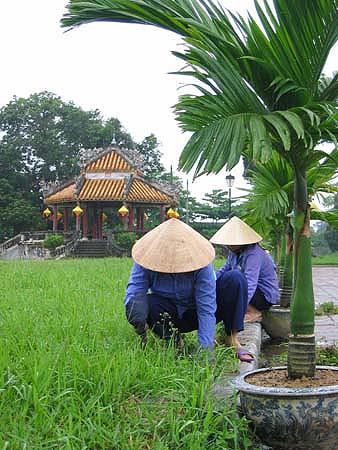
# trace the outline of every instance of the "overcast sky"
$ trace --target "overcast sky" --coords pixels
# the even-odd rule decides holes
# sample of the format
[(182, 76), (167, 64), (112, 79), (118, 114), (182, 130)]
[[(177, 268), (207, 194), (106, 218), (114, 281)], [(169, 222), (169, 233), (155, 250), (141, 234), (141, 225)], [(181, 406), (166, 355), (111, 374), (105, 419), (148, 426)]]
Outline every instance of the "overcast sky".
[[(169, 52), (176, 49), (181, 40), (173, 34), (153, 27), (108, 23), (96, 23), (85, 25), (66, 33), (59, 24), (68, 0), (0, 0), (0, 30), (2, 67), (0, 89), (0, 106), (6, 105), (14, 96), (27, 97), (33, 93), (45, 90), (55, 93), (65, 101), (71, 101), (86, 110), (99, 109), (105, 118), (116, 117), (137, 142), (153, 132), (162, 144), (163, 162), (168, 170), (171, 164), (175, 172), (180, 152), (189, 136), (182, 134), (174, 118), (172, 107), (177, 101), (179, 93), (178, 88), (183, 81), (183, 77), (167, 74), (180, 68), (181, 63)], [(217, 176), (203, 176), (192, 184), (189, 176), (189, 188), (194, 196), (201, 198), (213, 189), (226, 189), (223, 172)], [(221, 0), (226, 7), (244, 14), (247, 9), (253, 10), (253, 0)], [(328, 74), (337, 69), (338, 52), (336, 47), (326, 68)], [(244, 185), (240, 176), (242, 167), (233, 169), (237, 188)], [(187, 175), (179, 174), (186, 184)]]

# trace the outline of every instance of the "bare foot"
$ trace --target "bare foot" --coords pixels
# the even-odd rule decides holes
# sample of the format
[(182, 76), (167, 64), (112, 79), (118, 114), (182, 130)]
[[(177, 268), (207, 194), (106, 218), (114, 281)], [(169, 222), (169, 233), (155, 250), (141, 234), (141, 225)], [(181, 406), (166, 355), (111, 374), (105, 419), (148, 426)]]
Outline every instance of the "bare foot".
[(244, 323), (250, 323), (257, 322), (261, 322), (262, 318), (262, 314), (261, 311), (260, 311), (251, 305), (249, 303), (244, 319)]
[(245, 362), (251, 362), (254, 360), (254, 356), (249, 352), (242, 347), (239, 341), (237, 336), (239, 332), (235, 332), (231, 335), (227, 335), (225, 341), (226, 345), (230, 347), (234, 347), (236, 354), (237, 357), (240, 361)]

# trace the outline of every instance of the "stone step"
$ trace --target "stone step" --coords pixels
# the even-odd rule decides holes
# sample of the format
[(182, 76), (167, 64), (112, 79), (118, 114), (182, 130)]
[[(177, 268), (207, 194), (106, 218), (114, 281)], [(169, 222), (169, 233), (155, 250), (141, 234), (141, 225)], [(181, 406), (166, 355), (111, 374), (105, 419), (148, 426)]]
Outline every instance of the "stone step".
[(78, 241), (76, 245), (72, 254), (73, 257), (107, 257), (112, 255), (107, 246), (107, 241), (99, 240), (92, 240), (94, 241), (86, 240), (81, 240), (83, 241)]

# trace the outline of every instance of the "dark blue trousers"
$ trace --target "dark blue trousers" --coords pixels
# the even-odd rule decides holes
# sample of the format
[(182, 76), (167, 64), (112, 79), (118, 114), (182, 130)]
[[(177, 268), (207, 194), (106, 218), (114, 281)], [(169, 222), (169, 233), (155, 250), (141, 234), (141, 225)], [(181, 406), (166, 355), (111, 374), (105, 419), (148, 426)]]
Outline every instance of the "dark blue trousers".
[(248, 295), (248, 288), (247, 281), (244, 275), (241, 271), (236, 269), (224, 272), (221, 277), (216, 280), (216, 298), (217, 302), (216, 321), (223, 321), (226, 334), (229, 335), (235, 330), (240, 331), (244, 330), (244, 318), (247, 307)]
[[(232, 270), (223, 274), (216, 282), (216, 295), (217, 309), (215, 314), (217, 323), (223, 321), (226, 334), (229, 335), (235, 330), (240, 331), (244, 329), (244, 317), (247, 306), (247, 299), (248, 295), (246, 277), (238, 270)], [(186, 310), (180, 318), (175, 303), (170, 299), (154, 294), (137, 294), (137, 301), (147, 305), (147, 322), (149, 326), (159, 337), (170, 340), (174, 330), (184, 333), (196, 330), (198, 329), (198, 320), (197, 311), (194, 309)], [(131, 312), (127, 313), (127, 320), (135, 327)], [(129, 302), (133, 303), (133, 299)]]

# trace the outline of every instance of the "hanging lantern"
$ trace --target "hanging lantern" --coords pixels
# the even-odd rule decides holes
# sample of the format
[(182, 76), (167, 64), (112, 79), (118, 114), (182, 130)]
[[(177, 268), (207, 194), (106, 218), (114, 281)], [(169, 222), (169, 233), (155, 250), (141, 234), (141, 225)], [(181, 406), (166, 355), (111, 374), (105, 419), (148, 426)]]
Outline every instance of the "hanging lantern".
[(42, 213), (45, 218), (46, 218), (50, 217), (52, 213), (50, 209), (48, 207), (42, 212), (44, 213)]
[(144, 214), (144, 220), (147, 221), (148, 220), (148, 216), (145, 212)]
[(178, 218), (180, 217), (178, 212), (171, 208), (167, 211), (167, 218)]
[(103, 211), (101, 218), (102, 216), (102, 220), (104, 223), (107, 219), (107, 216)]
[(83, 211), (81, 207), (78, 205), (72, 210), (73, 214), (75, 214), (78, 218), (81, 214), (82, 216)]
[(57, 213), (57, 220), (60, 220), (63, 216), (63, 215), (59, 210)]
[(127, 216), (129, 213), (129, 211), (127, 207), (123, 205), (118, 211), (118, 212), (122, 218)]

